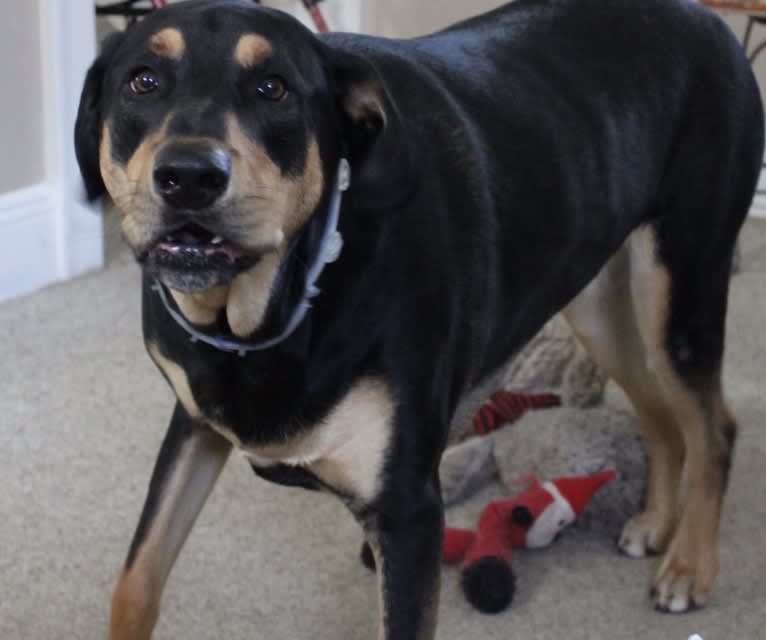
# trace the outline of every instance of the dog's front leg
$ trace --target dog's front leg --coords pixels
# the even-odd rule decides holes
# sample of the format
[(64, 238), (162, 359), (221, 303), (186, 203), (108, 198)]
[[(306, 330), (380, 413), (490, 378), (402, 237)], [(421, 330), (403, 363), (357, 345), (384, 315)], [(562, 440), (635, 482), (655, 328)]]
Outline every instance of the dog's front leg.
[(436, 628), (440, 581), (440, 562), (444, 521), (442, 504), (436, 479), (423, 486), (398, 486), (394, 491), (384, 492), (383, 497), (363, 517), (367, 538), (374, 555), (380, 593), (381, 623), (379, 640), (433, 640)]
[(181, 406), (177, 404), (156, 463), (142, 514), (123, 570), (113, 596), (109, 639), (114, 640), (149, 640), (158, 617), (161, 593), (169, 573), (192, 526), (227, 459), (231, 448), (228, 442), (211, 430), (191, 419)]

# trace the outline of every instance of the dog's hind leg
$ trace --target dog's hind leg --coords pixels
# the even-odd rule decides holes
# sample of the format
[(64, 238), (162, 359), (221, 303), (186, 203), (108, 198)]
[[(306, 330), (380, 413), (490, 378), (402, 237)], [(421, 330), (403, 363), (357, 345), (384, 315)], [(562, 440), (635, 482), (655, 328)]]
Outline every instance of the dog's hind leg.
[(673, 413), (684, 439), (687, 470), (686, 501), (676, 533), (662, 562), (652, 590), (655, 605), (662, 610), (678, 612), (706, 605), (718, 570), (718, 534), (720, 515), (732, 458), (737, 426), (723, 398), (721, 376), (730, 267), (739, 216), (734, 215), (727, 232), (722, 230), (714, 237), (691, 233), (684, 220), (663, 220), (643, 230), (634, 242), (631, 287), (640, 327), (647, 351), (649, 369), (663, 390), (667, 406)]
[(632, 236), (595, 278), (564, 310), (564, 315), (594, 361), (626, 392), (640, 420), (649, 463), (645, 509), (626, 524), (619, 542), (620, 548), (629, 555), (639, 557), (663, 551), (669, 542), (677, 522), (679, 487), (684, 455), (683, 440), (672, 412), (668, 407), (662, 389), (648, 368), (647, 351), (639, 327), (633, 298), (630, 294), (631, 266), (630, 244), (636, 240)]
[(185, 540), (228, 457), (231, 447), (225, 439), (191, 419), (179, 404), (176, 408), (156, 463), (142, 514), (124, 567), (113, 596), (109, 638), (113, 640), (148, 640), (157, 621), (161, 594), (167, 578)]
[[(664, 263), (655, 228), (648, 225), (634, 232), (620, 251), (585, 290), (565, 309), (565, 314), (593, 358), (623, 387), (639, 415), (649, 458), (649, 473), (645, 510), (626, 524), (619, 545), (629, 555), (640, 556), (668, 549), (653, 590), (657, 607), (678, 612), (706, 604), (717, 569), (717, 530), (735, 433), (734, 423), (722, 397), (720, 373), (730, 253), (723, 249), (717, 265), (708, 260), (709, 273), (700, 273), (701, 268), (685, 270)], [(684, 459), (688, 465), (687, 501), (679, 521), (679, 488)]]

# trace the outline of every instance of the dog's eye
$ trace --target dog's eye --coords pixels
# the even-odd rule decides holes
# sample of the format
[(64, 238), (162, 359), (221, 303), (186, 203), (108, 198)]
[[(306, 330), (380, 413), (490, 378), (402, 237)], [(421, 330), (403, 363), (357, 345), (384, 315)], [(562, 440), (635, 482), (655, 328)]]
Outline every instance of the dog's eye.
[(260, 95), (267, 99), (275, 101), (281, 100), (286, 95), (287, 91), (285, 83), (280, 77), (273, 76), (266, 79), (258, 86), (257, 90)]
[(133, 93), (139, 95), (146, 94), (154, 91), (159, 88), (159, 82), (155, 73), (149, 69), (145, 68), (136, 72), (131, 81), (130, 82), (130, 88)]

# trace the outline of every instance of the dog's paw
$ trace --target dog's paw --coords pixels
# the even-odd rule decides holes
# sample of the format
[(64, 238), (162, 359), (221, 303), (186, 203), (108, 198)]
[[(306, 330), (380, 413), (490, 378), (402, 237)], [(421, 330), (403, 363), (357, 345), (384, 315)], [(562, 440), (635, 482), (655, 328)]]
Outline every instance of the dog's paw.
[(620, 550), (627, 555), (636, 558), (659, 554), (667, 547), (668, 541), (672, 533), (673, 523), (664, 518), (657, 513), (647, 511), (633, 517), (625, 524), (618, 543)]
[(709, 601), (718, 565), (717, 558), (714, 548), (703, 554), (695, 544), (683, 544), (683, 536), (677, 536), (663, 560), (650, 593), (655, 610), (671, 613), (682, 613), (705, 607)]

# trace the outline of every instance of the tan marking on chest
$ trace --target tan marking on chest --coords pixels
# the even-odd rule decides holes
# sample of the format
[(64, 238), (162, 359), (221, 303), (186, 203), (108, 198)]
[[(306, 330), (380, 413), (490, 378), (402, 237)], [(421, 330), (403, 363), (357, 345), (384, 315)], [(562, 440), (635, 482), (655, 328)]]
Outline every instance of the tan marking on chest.
[(251, 68), (260, 64), (270, 57), (273, 52), (272, 44), (263, 36), (251, 33), (241, 36), (236, 46), (234, 54), (235, 59), (242, 67)]
[(148, 343), (147, 349), (152, 359), (166, 377), (173, 389), (178, 400), (190, 416), (194, 418), (202, 418), (202, 413), (194, 398), (186, 372), (180, 365), (174, 362), (162, 354), (158, 346), (154, 343)]
[(248, 271), (237, 276), (231, 284), (226, 306), (227, 319), (233, 333), (241, 338), (252, 334), (262, 323), (272, 292), (278, 270), (283, 254), (283, 248), (265, 255), (256, 266)]
[(326, 484), (352, 497), (370, 501), (379, 493), (387, 453), (391, 445), (395, 404), (389, 388), (384, 382), (376, 378), (366, 378), (357, 383), (323, 420), (297, 436), (281, 444), (253, 447), (243, 444), (232, 430), (205, 417), (194, 399), (187, 375), (183, 368), (162, 354), (156, 344), (148, 343), (147, 348), (153, 360), (168, 379), (179, 401), (190, 416), (200, 419), (242, 451), (258, 467), (280, 464), (305, 467)]
[(152, 36), (149, 41), (149, 48), (157, 55), (175, 60), (179, 60), (184, 54), (186, 47), (184, 38), (181, 32), (175, 28), (164, 28)]
[(221, 310), (226, 309), (227, 320), (234, 335), (244, 338), (254, 333), (262, 323), (272, 293), (284, 247), (278, 249), (264, 256), (255, 267), (238, 275), (229, 285), (224, 285), (199, 293), (189, 294), (171, 289), (171, 293), (181, 312), (188, 321), (199, 326), (212, 325), (217, 319)]
[(221, 309), (226, 306), (229, 293), (230, 285), (221, 285), (199, 293), (190, 294), (170, 289), (172, 295), (181, 312), (191, 323), (201, 326), (211, 325), (215, 322)]
[(359, 381), (323, 420), (311, 429), (286, 443), (251, 450), (258, 464), (269, 462), (305, 467), (330, 486), (354, 497), (370, 500), (379, 492), (386, 456), (391, 444), (395, 405), (388, 386), (379, 379), (369, 378)]

